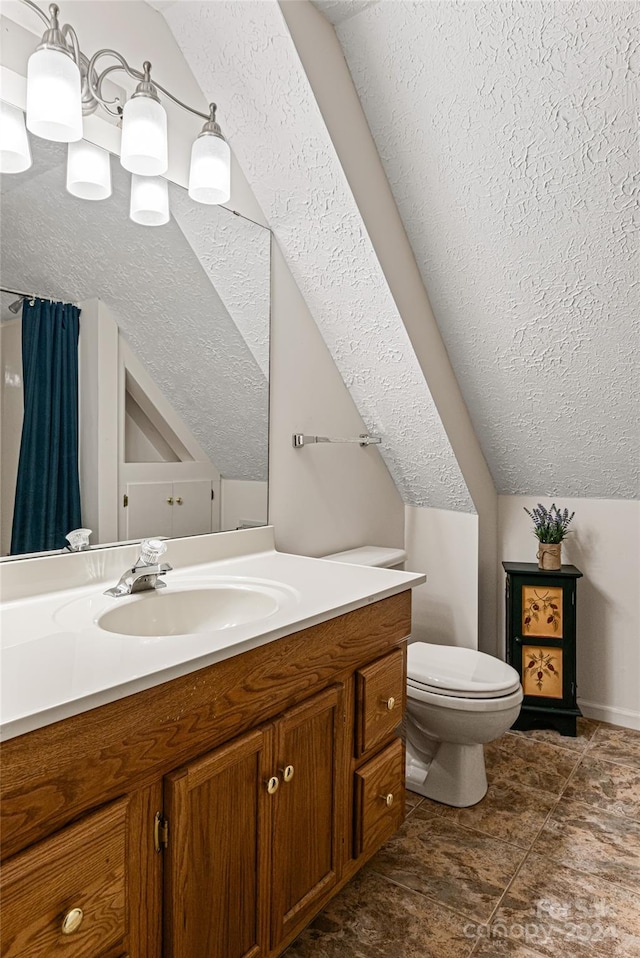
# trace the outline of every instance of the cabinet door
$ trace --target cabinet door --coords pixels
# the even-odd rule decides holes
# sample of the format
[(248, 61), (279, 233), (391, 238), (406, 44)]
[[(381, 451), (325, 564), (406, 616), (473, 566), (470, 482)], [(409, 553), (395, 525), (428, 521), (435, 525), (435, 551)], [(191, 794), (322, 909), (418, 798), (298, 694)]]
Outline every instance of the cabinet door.
[(550, 575), (531, 578), (515, 576), (512, 583), (512, 600), (510, 634), (514, 639), (508, 643), (512, 648), (508, 659), (519, 673), (525, 697), (524, 704), (542, 707), (570, 707), (575, 704), (575, 579), (564, 579)]
[(280, 785), (273, 804), (274, 821), (272, 863), (272, 948), (306, 923), (318, 909), (318, 902), (339, 878), (341, 850), (339, 830), (341, 796), (348, 791), (341, 781), (344, 715), (342, 686), (334, 686), (285, 713), (276, 726), (276, 765), (280, 779)]
[(204, 480), (189, 480), (177, 481), (173, 483), (173, 494), (174, 502), (172, 536), (177, 537), (189, 536), (212, 532), (212, 504), (211, 495), (212, 485), (209, 479)]
[(270, 750), (272, 741), (271, 725), (250, 733), (169, 775), (165, 780), (165, 814), (170, 826), (165, 868), (165, 957), (173, 958), (259, 958), (268, 952), (266, 896), (268, 892), (269, 807), (276, 796), (268, 794), (265, 783), (272, 771)]
[(122, 510), (125, 522), (124, 539), (138, 539), (159, 536), (172, 536), (172, 518), (173, 484), (169, 482), (137, 482), (126, 484), (126, 494), (128, 498), (128, 505)]

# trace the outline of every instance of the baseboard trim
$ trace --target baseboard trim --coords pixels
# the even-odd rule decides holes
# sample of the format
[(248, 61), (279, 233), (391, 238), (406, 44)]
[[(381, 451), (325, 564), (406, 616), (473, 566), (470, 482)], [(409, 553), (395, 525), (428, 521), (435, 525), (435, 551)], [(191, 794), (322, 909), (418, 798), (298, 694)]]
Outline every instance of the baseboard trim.
[(640, 731), (640, 712), (584, 701), (580, 699), (579, 702), (580, 707), (585, 717)]

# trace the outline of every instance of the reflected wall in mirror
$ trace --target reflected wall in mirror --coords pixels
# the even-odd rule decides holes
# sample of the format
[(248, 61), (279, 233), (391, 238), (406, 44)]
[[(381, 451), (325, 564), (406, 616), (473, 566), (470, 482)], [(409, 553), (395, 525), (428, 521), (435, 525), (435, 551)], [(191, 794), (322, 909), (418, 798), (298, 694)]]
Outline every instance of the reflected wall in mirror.
[[(182, 188), (169, 183), (171, 221), (162, 227), (141, 226), (129, 219), (130, 176), (112, 156), (113, 196), (97, 203), (66, 193), (66, 147), (32, 137), (33, 165), (27, 172), (2, 177), (1, 287), (80, 307), (79, 349), (79, 466), (83, 525), (92, 529), (91, 545), (151, 536), (180, 536), (247, 527), (267, 522), (270, 258), (270, 231), (224, 208), (194, 203)], [(23, 414), (21, 330), (30, 313), (9, 311), (17, 296), (3, 291), (1, 298), (2, 399), (0, 441), (1, 555), (9, 555)]]

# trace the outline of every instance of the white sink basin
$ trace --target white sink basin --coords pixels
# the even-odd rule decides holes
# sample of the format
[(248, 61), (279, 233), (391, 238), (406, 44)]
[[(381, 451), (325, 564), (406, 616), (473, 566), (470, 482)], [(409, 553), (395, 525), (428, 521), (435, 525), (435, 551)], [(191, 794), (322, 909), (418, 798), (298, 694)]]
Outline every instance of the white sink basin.
[(146, 592), (125, 600), (115, 600), (120, 604), (99, 616), (96, 623), (103, 630), (117, 634), (141, 636), (165, 636), (190, 634), (223, 630), (270, 616), (279, 609), (279, 602), (273, 594), (263, 589), (252, 587), (212, 586), (204, 588), (173, 591), (169, 588)]
[(212, 577), (180, 577), (174, 576), (164, 589), (144, 591), (133, 595), (113, 598), (95, 590), (62, 605), (54, 612), (53, 619), (58, 627), (73, 632), (95, 627), (105, 636), (109, 633), (122, 636), (152, 637), (193, 636), (226, 630), (267, 619), (279, 611), (297, 605), (300, 600), (300, 593), (286, 584), (264, 579), (234, 576)]

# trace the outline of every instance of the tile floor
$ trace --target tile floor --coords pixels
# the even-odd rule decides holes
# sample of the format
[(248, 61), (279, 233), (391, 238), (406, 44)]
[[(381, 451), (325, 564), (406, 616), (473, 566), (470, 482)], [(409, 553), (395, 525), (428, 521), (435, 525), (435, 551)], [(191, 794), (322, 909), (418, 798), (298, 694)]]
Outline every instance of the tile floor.
[(580, 718), (577, 738), (566, 738), (553, 731), (510, 732), (485, 749), (489, 791), (481, 803), (469, 809), (450, 808), (409, 793), (405, 825), (286, 951), (286, 958), (585, 958), (640, 958), (640, 733)]

